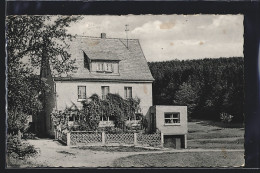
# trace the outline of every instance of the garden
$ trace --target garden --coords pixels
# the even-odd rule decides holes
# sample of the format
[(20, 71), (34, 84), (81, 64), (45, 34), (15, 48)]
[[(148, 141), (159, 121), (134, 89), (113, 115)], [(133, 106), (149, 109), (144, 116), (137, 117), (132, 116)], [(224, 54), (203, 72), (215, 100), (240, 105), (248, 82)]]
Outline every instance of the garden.
[(109, 92), (105, 99), (101, 99), (97, 94), (93, 94), (90, 99), (82, 102), (83, 106), (79, 109), (75, 104), (63, 111), (54, 111), (51, 115), (54, 126), (56, 138), (67, 145), (88, 144), (113, 144), (117, 143), (121, 144), (144, 145), (157, 146), (161, 145), (161, 135), (158, 130), (156, 134), (148, 134), (147, 128), (148, 124), (146, 119), (140, 112), (140, 99), (136, 98), (123, 99), (119, 94), (110, 94)]

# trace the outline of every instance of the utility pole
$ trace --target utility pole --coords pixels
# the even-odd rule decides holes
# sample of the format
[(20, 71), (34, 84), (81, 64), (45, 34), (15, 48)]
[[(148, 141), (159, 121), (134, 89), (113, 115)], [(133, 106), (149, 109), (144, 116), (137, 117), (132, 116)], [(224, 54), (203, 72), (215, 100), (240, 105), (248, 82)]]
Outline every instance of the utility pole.
[(130, 25), (126, 24), (125, 27), (126, 36), (127, 40), (127, 50), (128, 48), (128, 30), (129, 32), (128, 26)]

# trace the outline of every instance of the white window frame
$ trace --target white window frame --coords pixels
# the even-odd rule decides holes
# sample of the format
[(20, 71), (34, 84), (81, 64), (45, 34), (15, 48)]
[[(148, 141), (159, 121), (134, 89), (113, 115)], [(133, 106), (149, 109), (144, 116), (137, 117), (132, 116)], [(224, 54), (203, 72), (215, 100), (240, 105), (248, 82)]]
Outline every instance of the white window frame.
[[(87, 99), (86, 94), (86, 86), (80, 86), (82, 85), (78, 86), (78, 94), (77, 92), (78, 96), (78, 101), (86, 100)], [(83, 98), (81, 98), (82, 94), (79, 93), (80, 89), (79, 88), (83, 87), (81, 88), (85, 87), (84, 88), (85, 95), (84, 93)]]
[[(108, 93), (110, 93), (110, 87), (109, 86), (105, 86), (101, 86), (101, 89), (102, 99), (105, 99)], [(105, 91), (106, 91), (105, 88), (107, 87), (108, 88), (108, 92), (106, 94)]]
[(101, 117), (100, 121), (105, 122), (109, 122), (110, 120), (108, 115), (107, 120), (104, 120), (104, 116), (101, 116)]
[[(133, 91), (132, 87), (126, 86), (128, 87), (124, 87), (125, 100), (126, 99), (134, 97), (133, 96)], [(131, 96), (129, 96), (129, 91), (131, 87)]]
[(97, 65), (97, 71), (99, 72), (103, 72), (104, 70), (104, 63), (102, 62), (103, 63), (98, 62)]
[(108, 62), (97, 62), (97, 72), (114, 73), (113, 72), (113, 64)]
[[(165, 112), (164, 115), (164, 125), (180, 125), (180, 121), (181, 123), (180, 118), (180, 112)], [(171, 117), (167, 117), (166, 119), (166, 115), (172, 115)], [(174, 115), (174, 114), (178, 116), (177, 117), (172, 116)], [(172, 121), (170, 122), (166, 122), (166, 120)], [(177, 122), (174, 121), (178, 120), (177, 121)]]
[(112, 73), (113, 71), (113, 67), (112, 63), (104, 63), (105, 71), (105, 72)]

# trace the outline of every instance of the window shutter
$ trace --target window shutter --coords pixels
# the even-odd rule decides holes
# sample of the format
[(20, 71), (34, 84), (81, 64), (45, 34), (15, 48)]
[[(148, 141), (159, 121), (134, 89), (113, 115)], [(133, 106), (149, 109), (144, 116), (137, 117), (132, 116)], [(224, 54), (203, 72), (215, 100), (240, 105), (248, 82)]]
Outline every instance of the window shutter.
[(104, 87), (101, 87), (102, 91), (102, 98), (104, 99), (105, 92), (104, 94), (105, 91), (103, 90), (105, 90)]
[(127, 98), (127, 87), (124, 87), (124, 98)]
[(129, 98), (132, 98), (132, 87), (129, 87)]

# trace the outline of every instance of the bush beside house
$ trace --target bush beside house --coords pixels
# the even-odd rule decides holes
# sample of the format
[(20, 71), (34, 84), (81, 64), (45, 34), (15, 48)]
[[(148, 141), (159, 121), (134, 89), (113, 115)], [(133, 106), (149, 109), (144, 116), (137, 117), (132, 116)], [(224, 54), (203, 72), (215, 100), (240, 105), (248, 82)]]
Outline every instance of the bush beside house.
[[(101, 99), (97, 94), (93, 94), (88, 100), (82, 102), (83, 106), (82, 109), (78, 109), (76, 106), (60, 111), (54, 110), (51, 115), (55, 131), (56, 130), (65, 132), (70, 131), (104, 131), (112, 133), (120, 133), (127, 132), (135, 130), (141, 130), (147, 128), (147, 122), (142, 114), (136, 114), (139, 110), (140, 99), (137, 98), (135, 99), (132, 98), (124, 99), (118, 94), (111, 94), (109, 93), (105, 99)], [(99, 126), (101, 121), (113, 121), (113, 125), (109, 124), (103, 126)]]

